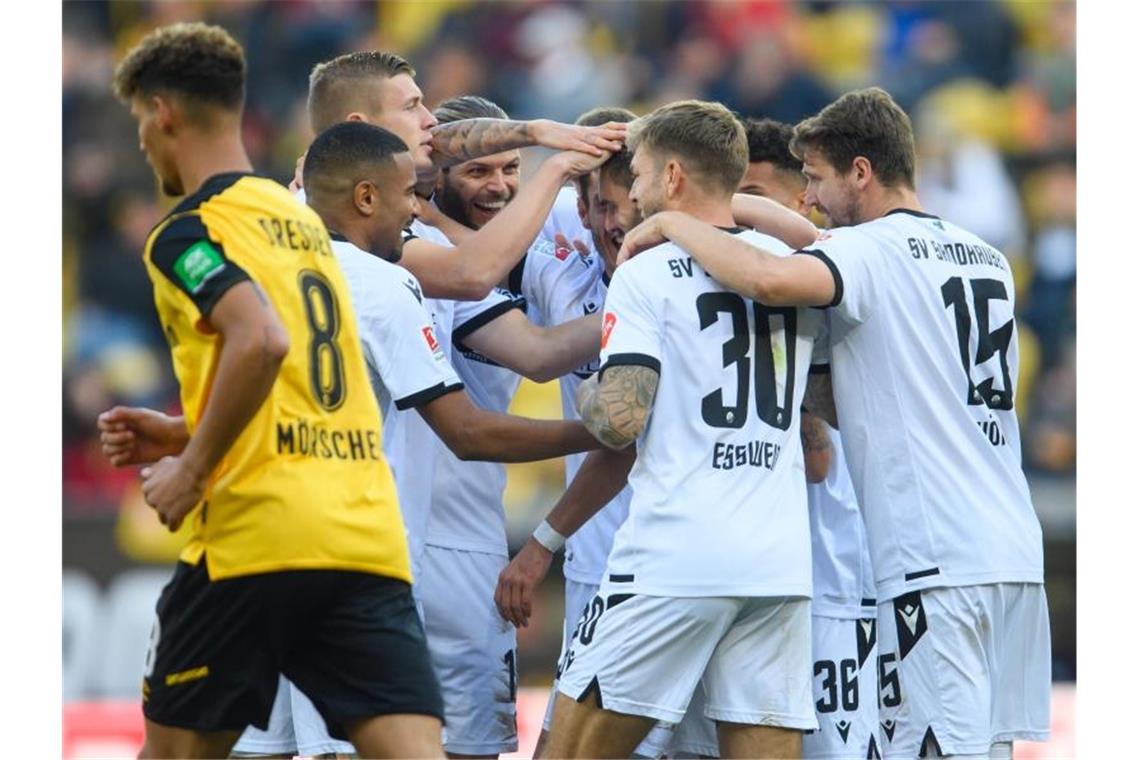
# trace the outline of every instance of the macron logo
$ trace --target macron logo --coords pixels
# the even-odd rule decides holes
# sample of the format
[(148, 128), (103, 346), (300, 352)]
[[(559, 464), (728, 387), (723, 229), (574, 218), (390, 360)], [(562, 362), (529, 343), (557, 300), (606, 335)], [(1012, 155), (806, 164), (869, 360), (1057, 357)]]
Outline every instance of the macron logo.
[(899, 615), (902, 617), (903, 621), (912, 634), (915, 635), (917, 631), (918, 617), (920, 610), (920, 606), (912, 604), (898, 610)]

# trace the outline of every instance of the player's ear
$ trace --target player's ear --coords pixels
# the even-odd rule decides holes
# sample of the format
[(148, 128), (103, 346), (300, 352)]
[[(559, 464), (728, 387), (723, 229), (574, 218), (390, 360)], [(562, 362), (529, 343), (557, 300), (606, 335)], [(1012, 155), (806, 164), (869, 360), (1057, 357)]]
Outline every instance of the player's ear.
[(150, 102), (150, 107), (155, 115), (155, 124), (163, 131), (169, 133), (173, 128), (179, 119), (176, 113), (175, 103), (168, 97), (164, 95), (152, 95)]
[(865, 156), (857, 156), (852, 163), (851, 173), (856, 185), (862, 188), (870, 181), (872, 174), (872, 169), (870, 161)]
[(663, 176), (665, 187), (665, 197), (672, 198), (676, 196), (680, 191), (683, 184), (683, 169), (678, 161), (671, 159), (665, 164)]
[(806, 188), (798, 192), (795, 196), (795, 211), (804, 216), (809, 210), (806, 200)]
[(353, 190), (353, 202), (357, 212), (363, 216), (370, 217), (376, 212), (379, 199), (377, 189), (373, 183), (367, 180), (361, 180), (355, 186)]
[(354, 111), (346, 115), (344, 121), (353, 122), (359, 122), (368, 123), (368, 119), (363, 113)]

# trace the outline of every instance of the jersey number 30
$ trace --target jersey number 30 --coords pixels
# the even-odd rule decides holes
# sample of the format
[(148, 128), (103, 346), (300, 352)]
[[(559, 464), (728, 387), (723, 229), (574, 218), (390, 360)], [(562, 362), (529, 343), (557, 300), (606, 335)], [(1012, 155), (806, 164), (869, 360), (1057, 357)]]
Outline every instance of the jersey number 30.
[(344, 363), (337, 340), (340, 327), (340, 314), (335, 292), (326, 278), (321, 274), (312, 270), (302, 270), (299, 276), (299, 283), (306, 317), (310, 332), (310, 340), (308, 346), (310, 384), (314, 397), (321, 407), (330, 411), (337, 409), (343, 404), (345, 396), (345, 384)]
[[(753, 302), (754, 331), (749, 329), (747, 304), (739, 295), (724, 292), (702, 293), (695, 301), (702, 331), (717, 323), (720, 314), (729, 315), (733, 334), (722, 346), (723, 367), (736, 366), (736, 398), (731, 406), (725, 406), (723, 389), (716, 390), (702, 398), (702, 418), (709, 426), (721, 428), (742, 428), (746, 421), (749, 399), (751, 334), (755, 335), (755, 358), (754, 377), (756, 389), (756, 411), (762, 421), (778, 429), (787, 430), (793, 418), (794, 378), (797, 319), (795, 308), (769, 308)], [(784, 337), (783, 346), (773, 346), (773, 320), (780, 320)], [(777, 381), (777, 369), (783, 372), (783, 395), (780, 399)], [(782, 355), (782, 367), (777, 368), (776, 354)]]

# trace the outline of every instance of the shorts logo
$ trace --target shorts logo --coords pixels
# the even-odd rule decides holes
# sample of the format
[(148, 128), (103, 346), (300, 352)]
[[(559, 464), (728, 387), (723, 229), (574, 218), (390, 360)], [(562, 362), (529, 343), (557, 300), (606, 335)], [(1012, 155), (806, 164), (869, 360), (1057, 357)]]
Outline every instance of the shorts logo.
[(431, 326), (426, 326), (421, 329), (429, 349), (433, 352), (436, 352), (440, 350), (440, 346), (436, 338), (435, 338), (433, 330)]
[(200, 240), (188, 248), (178, 257), (173, 266), (174, 272), (183, 287), (192, 294), (197, 294), (208, 280), (223, 270), (225, 266), (225, 262), (220, 252), (207, 240)]
[(202, 666), (200, 667), (166, 675), (164, 680), (167, 687), (195, 680), (199, 680), (209, 675), (209, 666)]
[(851, 722), (843, 720), (836, 723), (836, 728), (845, 745), (847, 742), (851, 726)]
[(604, 349), (607, 345), (609, 338), (616, 323), (617, 317), (613, 312), (606, 312), (604, 317), (601, 340), (601, 347)]
[(881, 721), (881, 726), (888, 742), (893, 742), (893, 738), (896, 726), (895, 721), (891, 720)]
[(875, 647), (876, 641), (876, 619), (862, 619), (857, 621), (857, 648), (859, 668), (861, 669)]
[(899, 660), (903, 660), (927, 630), (927, 622), (919, 591), (898, 596), (893, 603), (896, 614), (896, 625), (899, 650)]

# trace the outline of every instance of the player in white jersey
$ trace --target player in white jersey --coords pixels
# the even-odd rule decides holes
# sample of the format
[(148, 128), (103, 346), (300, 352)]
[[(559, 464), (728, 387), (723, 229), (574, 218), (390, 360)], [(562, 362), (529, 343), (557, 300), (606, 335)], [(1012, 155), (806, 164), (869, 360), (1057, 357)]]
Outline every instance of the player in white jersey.
[[(812, 630), (813, 689), (819, 730), (804, 735), (805, 758), (865, 758), (878, 752), (878, 707), (875, 591), (864, 527), (840, 445), (838, 433), (815, 415), (804, 413), (801, 434), (809, 476), (808, 495), (813, 571)], [(749, 166), (739, 188), (740, 192), (772, 200), (805, 217), (811, 211), (805, 202), (806, 184), (799, 161), (789, 151), (793, 127), (773, 120), (746, 120), (744, 124), (749, 144)], [(813, 473), (813, 465), (822, 471)]]
[[(309, 201), (331, 229), (334, 251), (349, 284), (368, 368), (384, 417), (384, 448), (393, 469), (410, 533), (430, 499), (430, 468), (415, 449), (415, 430), (426, 422), (463, 459), (527, 461), (572, 453), (595, 444), (581, 426), (529, 420), (486, 412), (472, 404), (448, 361), (414, 275), (388, 261), (399, 257), (402, 227), (410, 222), (416, 204), (412, 161), (403, 142), (382, 128), (351, 122), (337, 125), (318, 137), (311, 148), (305, 180)], [(283, 681), (268, 731), (247, 731), (238, 749), (244, 752), (348, 753), (353, 750), (349, 744), (332, 740), (308, 699)], [(398, 412), (415, 408), (422, 420)], [(433, 451), (434, 440), (427, 439), (427, 452)], [(420, 476), (425, 466), (429, 472), (426, 482)]]
[(412, 66), (400, 56), (387, 52), (367, 51), (346, 54), (317, 65), (310, 76), (308, 110), (314, 135), (344, 120), (361, 120), (387, 128), (410, 145), (423, 195), (429, 195), (441, 169), (475, 158), (536, 144), (563, 151), (545, 160), (530, 179), (527, 192), (477, 232), (450, 248), (422, 238), (406, 244), (401, 263), (418, 277), (427, 296), (469, 300), (481, 300), (503, 281), (539, 232), (557, 192), (567, 180), (600, 164), (610, 151), (620, 149), (625, 125), (585, 127), (540, 120), (519, 122), (496, 119), (471, 119), (438, 126), (434, 115), (424, 106)]
[(844, 449), (866, 525), (877, 586), (881, 725), (880, 750), (885, 757), (1010, 755), (1013, 739), (1044, 740), (1049, 730), (1050, 640), (1044, 588), (1041, 532), (1023, 472), (1014, 397), (1019, 366), (1010, 264), (1000, 252), (956, 225), (923, 212), (913, 188), (914, 148), (910, 120), (885, 91), (873, 88), (849, 93), (797, 127), (792, 146), (808, 179), (807, 200), (838, 225), (801, 255), (780, 257), (731, 237), (690, 216), (671, 214), (649, 220), (626, 236), (624, 256), (671, 239), (725, 285), (773, 306), (830, 306), (831, 370)]
[[(629, 478), (632, 495), (629, 515), (616, 535), (601, 588), (580, 621), (563, 667), (547, 749), (553, 757), (627, 756), (658, 720), (680, 721), (699, 682), (706, 693), (705, 716), (717, 721), (721, 754), (727, 757), (796, 756), (803, 730), (817, 727), (810, 698), (810, 549), (802, 452), (798, 439), (801, 401), (821, 312), (808, 309), (768, 309), (724, 290), (675, 246), (665, 245), (616, 271), (606, 302), (599, 374), (579, 388), (579, 408), (586, 425), (607, 447), (624, 448), (637, 439), (637, 460)], [(629, 195), (646, 217), (665, 209), (685, 209), (712, 224), (733, 226), (731, 198), (748, 162), (743, 126), (722, 105), (689, 101), (667, 105), (635, 123), (630, 135), (634, 181)], [(777, 239), (736, 228), (734, 234), (778, 248)]]

